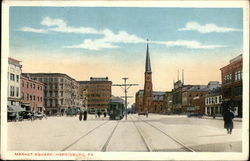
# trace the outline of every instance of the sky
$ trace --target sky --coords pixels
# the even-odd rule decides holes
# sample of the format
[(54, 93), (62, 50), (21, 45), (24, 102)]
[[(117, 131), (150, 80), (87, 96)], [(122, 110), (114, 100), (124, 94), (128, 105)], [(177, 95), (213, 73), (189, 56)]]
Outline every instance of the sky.
[[(179, 79), (181, 79), (181, 71), (184, 70), (184, 83), (189, 84), (206, 85), (210, 81), (217, 81), (221, 82), (221, 77), (220, 68), (228, 64), (229, 60), (241, 54), (243, 49), (243, 13), (241, 8), (194, 8), (146, 7), (142, 8), (138, 7), (10, 7), (9, 16), (9, 34), (10, 56), (21, 61), (23, 66), (22, 72), (48, 72), (52, 73), (57, 72), (64, 73), (79, 81), (88, 80), (92, 77), (108, 77), (115, 84), (123, 83), (122, 77), (128, 77), (127, 83), (140, 84), (129, 89), (128, 96), (135, 96), (135, 92), (144, 87), (144, 78), (146, 54), (146, 40), (149, 39), (149, 49), (151, 62), (153, 85), (153, 91), (170, 91), (173, 87), (173, 81), (178, 80), (178, 69), (179, 71)], [(116, 96), (120, 96), (124, 95), (123, 90), (118, 87), (112, 87), (112, 94)], [(131, 104), (135, 102), (135, 98), (131, 98), (127, 101)]]

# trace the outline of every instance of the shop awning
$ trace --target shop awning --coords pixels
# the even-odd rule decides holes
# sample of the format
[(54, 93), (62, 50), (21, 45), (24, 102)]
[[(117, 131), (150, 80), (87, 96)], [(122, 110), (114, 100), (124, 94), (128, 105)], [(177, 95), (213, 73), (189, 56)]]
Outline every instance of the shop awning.
[(8, 112), (21, 112), (26, 110), (23, 108), (21, 108), (21, 106), (12, 105), (8, 105)]
[(26, 103), (24, 102), (20, 104), (23, 106), (30, 107), (30, 103)]

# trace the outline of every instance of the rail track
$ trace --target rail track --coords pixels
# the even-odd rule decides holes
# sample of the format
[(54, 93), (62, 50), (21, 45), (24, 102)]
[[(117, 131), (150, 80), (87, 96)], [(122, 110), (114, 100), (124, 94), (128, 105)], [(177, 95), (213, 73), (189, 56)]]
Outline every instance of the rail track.
[(154, 128), (156, 130), (160, 132), (175, 142), (181, 146), (182, 146), (182, 149), (187, 152), (194, 152), (196, 151), (191, 148), (187, 146), (183, 143), (177, 139), (171, 136), (161, 129), (152, 124), (147, 121), (144, 120), (139, 117), (134, 116), (130, 116), (130, 117), (137, 129), (145, 145), (149, 152), (157, 152), (157, 150), (152, 148), (152, 147), (145, 137), (140, 129), (136, 124), (133, 118), (131, 117), (134, 117), (138, 119), (139, 121), (140, 119), (142, 123), (143, 122)]
[[(91, 130), (77, 139), (73, 142), (61, 150), (61, 151), (65, 151), (76, 144), (81, 140), (88, 136), (89, 134), (93, 133), (99, 128), (105, 124), (109, 122), (110, 121), (104, 121), (106, 122), (102, 123)], [(101, 151), (105, 152), (110, 141), (113, 135), (113, 134), (115, 131), (120, 121), (117, 121), (117, 123), (110, 134), (107, 140), (103, 146), (100, 151)]]

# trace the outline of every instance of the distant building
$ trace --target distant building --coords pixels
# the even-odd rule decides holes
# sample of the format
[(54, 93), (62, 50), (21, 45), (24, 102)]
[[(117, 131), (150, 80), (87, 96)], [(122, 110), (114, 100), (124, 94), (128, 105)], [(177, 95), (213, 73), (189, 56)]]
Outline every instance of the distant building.
[(205, 95), (205, 114), (208, 115), (212, 116), (215, 115), (219, 115), (223, 114), (222, 103), (222, 98), (221, 87), (216, 87), (218, 88), (215, 88), (209, 91), (209, 93)]
[(208, 93), (209, 89), (207, 86), (208, 85), (194, 85), (185, 92), (188, 97), (188, 106), (186, 108), (186, 112), (189, 113), (197, 113), (204, 114), (205, 112), (205, 95)]
[(25, 108), (27, 110), (25, 111), (41, 112), (45, 110), (44, 105), (44, 84), (38, 81), (33, 80), (27, 77), (25, 77), (21, 75), (21, 106)]
[(165, 113), (165, 109), (163, 108), (163, 104), (165, 96), (165, 92), (153, 91), (153, 103), (151, 107), (151, 110), (149, 110), (153, 113)]
[(29, 77), (33, 80), (35, 80), (43, 83), (44, 85), (44, 104), (46, 111), (47, 114), (52, 115), (60, 113), (63, 114), (67, 108), (78, 108), (82, 107), (79, 92), (79, 86), (80, 86), (76, 80), (72, 78), (65, 74), (59, 73), (23, 73), (24, 76)]
[(173, 97), (172, 92), (169, 91), (165, 93), (165, 97), (163, 103), (163, 108), (165, 108), (165, 110), (164, 110), (166, 114), (172, 114), (173, 102), (172, 104), (173, 100)]
[(86, 90), (87, 96), (87, 104), (88, 110), (93, 111), (99, 111), (99, 110), (103, 112), (107, 110), (108, 106), (109, 101), (110, 103), (111, 95), (111, 91), (112, 81), (110, 81), (109, 82), (108, 77), (92, 77), (91, 76), (90, 81), (78, 81), (80, 85), (80, 89), (82, 90)]
[(221, 68), (222, 89), (222, 95), (223, 99), (222, 101), (223, 106), (223, 110), (224, 112), (227, 108), (231, 108), (233, 110), (234, 110), (236, 116), (241, 117), (242, 117), (242, 65), (243, 61), (242, 54), (230, 60), (229, 64)]
[(176, 81), (178, 82), (174, 82), (174, 90), (173, 88), (171, 92), (172, 94), (172, 113), (177, 114), (185, 113), (186, 112), (186, 108), (187, 107), (183, 106), (183, 100), (185, 100), (185, 97), (184, 98), (182, 97), (186, 95), (183, 95), (183, 94), (185, 91), (192, 87), (191, 85), (184, 85), (182, 81), (180, 80)]
[(20, 80), (22, 69), (22, 65), (20, 63), (21, 61), (14, 59), (9, 57), (8, 60), (8, 93), (7, 91), (8, 99), (8, 105), (9, 107), (12, 106), (12, 108), (17, 108), (21, 107), (20, 105), (21, 95)]
[(140, 91), (136, 92), (135, 100), (136, 112), (138, 113), (143, 111), (143, 90), (138, 90)]
[[(165, 94), (165, 92), (152, 91), (154, 92), (152, 92), (153, 96), (153, 101), (151, 105), (151, 109), (150, 107), (149, 112), (154, 113), (164, 113), (165, 110), (163, 106)], [(144, 90), (138, 90), (140, 91), (136, 92), (135, 100), (135, 104), (136, 112), (145, 112), (144, 109), (143, 102), (144, 94)]]

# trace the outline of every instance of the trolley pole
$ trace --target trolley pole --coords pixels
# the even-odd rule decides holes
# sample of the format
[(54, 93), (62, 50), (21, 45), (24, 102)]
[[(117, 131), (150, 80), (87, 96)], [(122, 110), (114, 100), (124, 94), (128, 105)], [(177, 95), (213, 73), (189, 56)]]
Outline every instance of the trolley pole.
[(125, 82), (125, 89), (124, 87), (125, 91), (124, 89), (125, 97), (125, 102), (126, 114), (125, 112), (126, 116), (126, 121), (127, 119), (127, 93), (126, 80), (129, 78), (122, 78)]
[(128, 89), (132, 86), (136, 86), (139, 84), (127, 84), (127, 82), (126, 82), (128, 78), (124, 77), (125, 78), (121, 78), (124, 80), (124, 84), (114, 84), (111, 86), (117, 86), (124, 87), (123, 90), (124, 88), (125, 100), (125, 110), (126, 108), (125, 113), (126, 119), (127, 121), (127, 100), (128, 96), (127, 95)]

